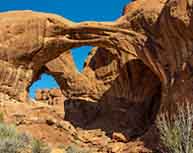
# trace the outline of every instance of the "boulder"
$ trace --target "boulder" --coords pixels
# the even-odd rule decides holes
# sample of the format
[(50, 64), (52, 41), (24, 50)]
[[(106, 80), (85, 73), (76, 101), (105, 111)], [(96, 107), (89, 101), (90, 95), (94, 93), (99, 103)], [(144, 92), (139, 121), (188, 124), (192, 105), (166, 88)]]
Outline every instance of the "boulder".
[(63, 96), (61, 90), (58, 88), (51, 88), (53, 89), (49, 90), (49, 94), (53, 97), (62, 97)]

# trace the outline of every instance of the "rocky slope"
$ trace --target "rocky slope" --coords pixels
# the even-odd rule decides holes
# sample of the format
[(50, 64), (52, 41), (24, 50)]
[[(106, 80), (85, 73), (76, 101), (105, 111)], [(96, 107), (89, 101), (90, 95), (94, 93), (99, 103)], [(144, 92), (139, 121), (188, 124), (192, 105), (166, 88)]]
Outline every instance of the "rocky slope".
[(4, 122), (8, 124), (15, 124), (18, 130), (26, 133), (49, 144), (52, 148), (54, 153), (70, 149), (77, 151), (88, 151), (88, 153), (137, 153), (141, 152), (146, 153), (151, 153), (152, 151), (146, 147), (147, 144), (144, 143), (144, 138), (134, 139), (129, 142), (125, 136), (121, 133), (115, 131), (112, 138), (106, 132), (99, 128), (95, 129), (89, 129), (87, 130), (79, 128), (74, 127), (70, 122), (63, 120), (64, 113), (64, 109), (59, 105), (50, 105), (43, 101), (41, 102), (35, 101), (28, 103), (22, 103), (17, 101), (13, 99), (7, 95), (0, 93), (0, 111), (2, 115), (3, 113)]

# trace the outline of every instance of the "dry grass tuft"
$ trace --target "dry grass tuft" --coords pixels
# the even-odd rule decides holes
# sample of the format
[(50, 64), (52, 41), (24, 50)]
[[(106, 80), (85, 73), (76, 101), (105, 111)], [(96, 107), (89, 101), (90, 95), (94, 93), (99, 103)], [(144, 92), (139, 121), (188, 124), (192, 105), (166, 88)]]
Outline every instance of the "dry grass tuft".
[(161, 115), (158, 117), (156, 123), (159, 130), (162, 143), (165, 145), (168, 150), (169, 153), (193, 153), (193, 133), (192, 129), (193, 121), (193, 105), (189, 103), (187, 103), (183, 106), (178, 105), (177, 110), (177, 112), (175, 116), (171, 118), (168, 114), (169, 114), (169, 112)]

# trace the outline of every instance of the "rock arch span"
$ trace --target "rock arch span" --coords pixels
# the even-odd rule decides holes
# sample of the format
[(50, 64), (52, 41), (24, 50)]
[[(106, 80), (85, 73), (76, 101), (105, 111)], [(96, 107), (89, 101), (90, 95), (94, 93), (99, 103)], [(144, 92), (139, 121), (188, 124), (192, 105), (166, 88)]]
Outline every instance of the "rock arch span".
[[(192, 3), (187, 0), (137, 0), (130, 4), (125, 9), (125, 14), (116, 21), (112, 23), (98, 22), (89, 22), (75, 23), (55, 15), (26, 11), (4, 13), (0, 14), (1, 31), (0, 44), (0, 58), (1, 84), (0, 91), (5, 92), (20, 100), (24, 100), (27, 94), (27, 89), (33, 80), (37, 79), (38, 75), (45, 71), (53, 74), (63, 90), (63, 93), (67, 96), (69, 101), (76, 99), (87, 102), (99, 102), (105, 100), (104, 95), (110, 91), (119, 98), (122, 98), (126, 90), (131, 93), (133, 102), (146, 98), (156, 91), (154, 96), (160, 95), (154, 102), (161, 101), (162, 110), (167, 109), (175, 110), (174, 104), (180, 102), (191, 101), (193, 97), (192, 90), (193, 74), (192, 51), (193, 46), (192, 39)], [(86, 61), (83, 73), (77, 73), (70, 63), (64, 60), (66, 56), (70, 58), (70, 54), (66, 55), (68, 50), (74, 47), (78, 47), (88, 45), (96, 46)], [(132, 89), (130, 84), (123, 87), (114, 88), (117, 90), (111, 90), (116, 79), (123, 73), (132, 76), (128, 79), (136, 86)], [(136, 120), (136, 125), (138, 128), (142, 121)], [(143, 92), (138, 92), (136, 96), (134, 90), (139, 91), (146, 88)], [(147, 109), (147, 112), (153, 108), (151, 104)], [(134, 81), (142, 81), (140, 84), (135, 84)], [(128, 104), (132, 109), (132, 102)], [(129, 63), (130, 67), (125, 69)], [(138, 74), (133, 78), (133, 74)], [(141, 62), (132, 62), (137, 60)], [(142, 77), (147, 81), (143, 81)]]

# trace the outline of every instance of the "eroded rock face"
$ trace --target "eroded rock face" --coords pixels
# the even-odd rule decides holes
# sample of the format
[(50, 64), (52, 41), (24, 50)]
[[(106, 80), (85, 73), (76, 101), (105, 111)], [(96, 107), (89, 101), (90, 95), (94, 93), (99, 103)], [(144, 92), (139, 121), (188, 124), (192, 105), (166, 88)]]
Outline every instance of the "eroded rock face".
[(122, 54), (121, 59), (117, 58), (115, 50), (109, 50), (102, 48), (94, 48), (86, 61), (85, 66), (83, 72), (84, 75), (91, 80), (95, 80), (97, 91), (95, 94), (89, 93), (91, 98), (94, 97), (94, 102), (86, 99), (79, 101), (81, 95), (74, 95), (72, 99), (69, 98), (65, 103), (66, 116), (65, 119), (72, 121), (75, 125), (90, 128), (103, 127), (107, 132), (112, 131), (120, 131), (129, 136), (139, 135), (143, 133), (150, 124), (152, 124), (159, 109), (161, 93), (161, 84), (158, 77), (145, 65), (139, 60), (125, 61), (123, 68), (121, 65), (120, 60), (124, 61), (125, 59), (129, 59), (128, 54)]
[(27, 88), (30, 84), (32, 80), (33, 74), (33, 73), (32, 69), (28, 69), (22, 66), (23, 65), (18, 66), (18, 67), (5, 61), (1, 60), (0, 61), (0, 92), (2, 92), (7, 94), (14, 98), (19, 100), (20, 101), (27, 101), (28, 93)]
[[(54, 76), (61, 87), (62, 92), (67, 99), (65, 103), (66, 115), (65, 117), (78, 126), (90, 128), (102, 127), (106, 131), (123, 131), (127, 134), (132, 136), (141, 134), (153, 121), (161, 103), (163, 107), (168, 108), (178, 101), (192, 101), (192, 88), (192, 50), (193, 46), (192, 39), (192, 3), (187, 0), (137, 0), (125, 7), (123, 16), (113, 23), (93, 22), (74, 23), (63, 18), (54, 15), (30, 12), (20, 12), (4, 13), (0, 15), (1, 34), (0, 41), (0, 56), (2, 76), (10, 73), (10, 79), (6, 80), (5, 77), (1, 77), (2, 91), (6, 91), (15, 98), (20, 95), (26, 95), (27, 88), (32, 82), (36, 80), (41, 73), (46, 72), (50, 73)], [(85, 64), (84, 69), (82, 73), (77, 72), (70, 54), (67, 50), (76, 47), (82, 46), (87, 45), (98, 46), (92, 50)], [(16, 92), (11, 89), (17, 88)], [(10, 70), (6, 69), (6, 65)]]

